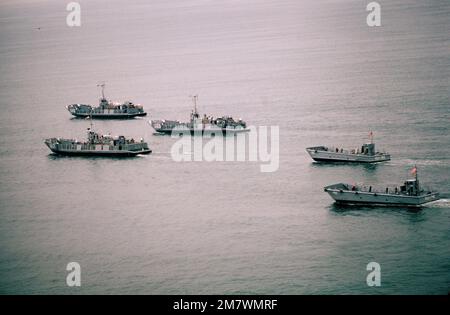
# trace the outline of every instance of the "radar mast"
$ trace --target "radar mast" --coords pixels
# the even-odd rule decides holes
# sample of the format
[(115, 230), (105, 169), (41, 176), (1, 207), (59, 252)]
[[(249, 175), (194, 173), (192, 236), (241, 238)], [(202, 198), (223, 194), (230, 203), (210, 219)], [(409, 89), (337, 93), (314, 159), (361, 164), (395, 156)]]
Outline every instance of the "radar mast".
[(103, 100), (105, 100), (104, 90), (106, 85), (105, 82), (100, 82), (102, 83), (97, 84), (97, 87), (101, 87), (102, 99)]

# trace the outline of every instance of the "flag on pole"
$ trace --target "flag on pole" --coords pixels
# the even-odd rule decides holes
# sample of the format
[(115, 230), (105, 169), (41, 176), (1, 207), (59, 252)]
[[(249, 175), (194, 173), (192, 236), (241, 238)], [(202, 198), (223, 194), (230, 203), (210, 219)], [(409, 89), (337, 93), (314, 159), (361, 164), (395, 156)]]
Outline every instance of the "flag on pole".
[(417, 173), (417, 168), (415, 165), (411, 170), (411, 174), (416, 175)]

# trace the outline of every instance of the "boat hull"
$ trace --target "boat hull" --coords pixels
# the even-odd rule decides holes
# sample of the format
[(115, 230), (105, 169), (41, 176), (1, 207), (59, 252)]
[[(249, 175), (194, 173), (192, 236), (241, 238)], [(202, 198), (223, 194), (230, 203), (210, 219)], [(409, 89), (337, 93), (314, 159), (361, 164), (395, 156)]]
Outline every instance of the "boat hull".
[(386, 206), (419, 207), (427, 203), (435, 201), (440, 199), (438, 192), (432, 192), (416, 196), (412, 196), (403, 194), (381, 193), (361, 191), (351, 191), (345, 190), (337, 185), (332, 185), (324, 188), (324, 191), (328, 193), (338, 204), (375, 206)]
[(111, 114), (113, 113), (104, 114), (96, 113), (98, 114), (92, 113), (94, 114), (86, 113), (77, 113), (71, 112), (72, 115), (79, 118), (84, 118), (91, 117), (94, 119), (127, 119), (137, 117), (142, 117), (147, 115), (147, 113), (137, 113), (129, 114), (119, 113)]
[(168, 135), (176, 135), (191, 134), (192, 136), (197, 135), (211, 135), (215, 134), (230, 135), (248, 132), (251, 130), (247, 128), (237, 129), (225, 129), (227, 128), (219, 129), (168, 129), (164, 129), (154, 128), (157, 133)]
[(328, 163), (340, 162), (349, 163), (375, 163), (387, 161), (391, 160), (390, 154), (378, 153), (373, 155), (357, 154), (346, 153), (329, 151), (322, 151), (316, 148), (307, 148), (307, 151), (313, 160), (317, 162)]
[(149, 154), (153, 151), (151, 150), (133, 151), (117, 150), (105, 151), (83, 150), (61, 150), (49, 148), (54, 153), (59, 155), (74, 156), (91, 156), (114, 157), (132, 157), (138, 155), (144, 155)]

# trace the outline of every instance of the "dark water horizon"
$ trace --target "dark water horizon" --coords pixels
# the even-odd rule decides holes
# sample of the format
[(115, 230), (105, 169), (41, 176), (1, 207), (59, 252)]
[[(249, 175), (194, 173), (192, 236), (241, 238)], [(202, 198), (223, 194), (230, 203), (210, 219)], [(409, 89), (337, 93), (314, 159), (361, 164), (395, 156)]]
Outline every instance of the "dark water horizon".
[[(450, 3), (446, 1), (381, 1), (382, 27), (367, 27), (364, 1), (302, 1), (290, 0), (210, 1), (202, 0), (150, 1), (81, 1), (81, 27), (66, 26), (66, 2), (27, 0), (0, 2), (0, 92), (2, 112), (0, 126), (0, 294), (447, 294), (450, 290), (450, 92)], [(241, 117), (253, 126), (280, 126), (279, 170), (262, 174), (259, 162), (173, 162), (170, 152), (175, 139), (154, 135), (148, 119), (188, 119), (192, 107), (189, 95), (198, 94), (200, 113)], [(152, 155), (123, 159), (64, 157), (53, 156), (42, 141), (50, 136), (83, 139), (89, 123), (82, 119), (72, 119), (64, 106), (73, 103), (97, 104), (99, 93), (96, 83), (106, 81), (106, 98), (141, 103), (150, 115), (142, 119), (93, 121), (97, 130), (148, 140)], [(444, 199), (415, 211), (397, 207), (339, 207), (322, 189), (335, 182), (364, 183), (380, 186), (401, 184), (415, 164), (419, 168), (421, 182), (439, 191)], [(304, 148), (319, 145), (355, 148), (367, 140), (369, 131), (373, 131), (378, 149), (390, 152), (392, 161), (375, 165), (313, 164)], [(71, 288), (66, 285), (66, 265), (73, 261), (81, 264), (81, 288)], [(381, 265), (381, 287), (366, 286), (367, 264), (374, 261)]]

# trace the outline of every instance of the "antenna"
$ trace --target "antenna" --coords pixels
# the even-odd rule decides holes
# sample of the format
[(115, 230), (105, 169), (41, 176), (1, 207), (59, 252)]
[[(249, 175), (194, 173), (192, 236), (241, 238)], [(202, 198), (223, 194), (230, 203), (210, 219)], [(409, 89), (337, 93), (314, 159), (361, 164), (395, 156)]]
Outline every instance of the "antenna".
[(414, 167), (415, 171), (415, 183), (414, 183), (416, 191), (416, 195), (418, 195), (420, 191), (420, 186), (418, 178), (418, 171), (416, 163)]
[(88, 130), (92, 131), (93, 127), (92, 116), (92, 109), (90, 113), (86, 118), (87, 119), (89, 119), (90, 123), (90, 129)]
[(194, 105), (194, 114), (197, 114), (197, 103), (198, 95), (193, 95), (192, 97), (191, 95)]
[(370, 143), (373, 143), (373, 133), (371, 130), (369, 134)]
[(100, 82), (102, 83), (97, 84), (97, 87), (101, 87), (102, 89), (102, 99), (105, 99), (104, 92), (105, 84), (106, 86), (105, 82)]

